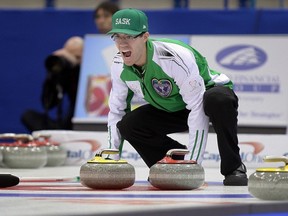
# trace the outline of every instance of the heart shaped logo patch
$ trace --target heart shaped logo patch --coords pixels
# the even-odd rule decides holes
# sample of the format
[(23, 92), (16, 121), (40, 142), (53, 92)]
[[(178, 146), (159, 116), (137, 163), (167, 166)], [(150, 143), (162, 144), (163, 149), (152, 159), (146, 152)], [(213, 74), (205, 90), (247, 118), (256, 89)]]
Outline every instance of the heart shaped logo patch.
[(152, 85), (154, 89), (160, 96), (164, 97), (168, 97), (170, 94), (172, 90), (172, 85), (170, 81), (168, 80), (163, 79), (159, 80), (155, 78), (153, 78), (152, 81)]

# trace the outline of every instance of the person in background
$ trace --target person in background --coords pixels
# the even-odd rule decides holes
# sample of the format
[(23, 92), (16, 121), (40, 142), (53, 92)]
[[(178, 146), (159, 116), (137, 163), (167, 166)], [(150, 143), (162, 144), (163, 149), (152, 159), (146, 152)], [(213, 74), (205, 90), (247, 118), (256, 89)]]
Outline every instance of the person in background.
[(118, 5), (117, 4), (110, 1), (105, 1), (98, 5), (94, 11), (93, 16), (95, 24), (99, 32), (100, 33), (105, 34), (112, 29), (112, 15), (120, 9)]
[[(42, 87), (41, 102), (45, 112), (40, 112), (32, 110), (25, 111), (21, 117), (22, 122), (30, 132), (37, 130), (50, 129), (72, 129), (72, 123), (71, 121), (73, 116), (76, 100), (77, 91), (81, 60), (82, 60), (83, 38), (77, 36), (73, 36), (67, 40), (62, 48), (55, 51), (45, 59), (46, 77)], [(50, 116), (51, 111), (56, 107), (56, 117), (54, 118)], [(63, 103), (65, 95), (69, 101), (66, 108)]]
[[(110, 148), (118, 148), (120, 152), (119, 157), (121, 157), (121, 152), (124, 139), (132, 145), (142, 158), (148, 167), (152, 166), (164, 157), (169, 149), (188, 149), (190, 153), (185, 155), (185, 159), (197, 161), (201, 165), (205, 149), (210, 119), (217, 134), (218, 146), (221, 158), (221, 165), (220, 170), (224, 177), (223, 184), (229, 186), (242, 186), (247, 185), (246, 167), (242, 162), (239, 151), (237, 133), (238, 99), (233, 90), (233, 83), (227, 76), (209, 68), (207, 61), (198, 51), (181, 41), (168, 39), (151, 39), (148, 30), (148, 19), (145, 13), (139, 10), (130, 8), (121, 10), (115, 13), (112, 18), (112, 30), (108, 32), (119, 51), (115, 56), (112, 62), (111, 70), (112, 88), (109, 99), (108, 132), (108, 139)], [(187, 131), (189, 131), (189, 141), (187, 145), (180, 143), (168, 136), (168, 134)], [(131, 111), (131, 98), (135, 95), (144, 99), (148, 104), (143, 105)]]

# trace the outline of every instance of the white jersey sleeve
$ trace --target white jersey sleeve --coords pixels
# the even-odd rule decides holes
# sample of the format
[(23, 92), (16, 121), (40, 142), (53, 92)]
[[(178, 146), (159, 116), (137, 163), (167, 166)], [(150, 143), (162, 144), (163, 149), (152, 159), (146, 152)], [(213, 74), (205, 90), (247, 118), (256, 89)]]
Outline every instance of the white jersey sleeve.
[(187, 104), (186, 109), (191, 110), (188, 118), (189, 136), (189, 142), (187, 147), (190, 152), (189, 154), (185, 155), (185, 159), (190, 160), (194, 160), (201, 164), (203, 159), (203, 155), (206, 147), (207, 138), (209, 126), (209, 118), (205, 115), (203, 107), (203, 97), (205, 90), (205, 86), (204, 81), (200, 74), (195, 58), (192, 52), (186, 49), (179, 45), (175, 44), (167, 43), (169, 44), (162, 43), (165, 45), (160, 49), (166, 49), (167, 52), (172, 52), (173, 60), (172, 58), (170, 64), (160, 64), (161, 59), (154, 59), (154, 61), (158, 61), (164, 71), (171, 77), (172, 77), (179, 88), (179, 93), (181, 94), (183, 101)]
[(121, 136), (116, 126), (116, 125), (122, 118), (125, 114), (125, 109), (127, 108), (127, 104), (126, 100), (128, 93), (128, 88), (127, 86), (120, 78), (121, 73), (123, 69), (123, 61), (120, 55), (117, 54), (114, 58), (113, 61), (111, 68), (111, 75), (112, 87), (110, 93), (109, 99), (109, 103), (110, 111), (108, 115), (108, 137), (109, 147), (112, 148), (117, 148), (118, 150), (120, 143), (121, 145)]

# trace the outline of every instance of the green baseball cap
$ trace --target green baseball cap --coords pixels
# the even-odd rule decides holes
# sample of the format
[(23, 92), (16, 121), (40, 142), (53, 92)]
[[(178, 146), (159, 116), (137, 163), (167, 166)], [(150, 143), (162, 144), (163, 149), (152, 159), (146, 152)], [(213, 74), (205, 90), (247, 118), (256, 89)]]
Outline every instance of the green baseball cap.
[(139, 10), (130, 8), (129, 9), (125, 9), (117, 11), (112, 17), (112, 30), (106, 34), (123, 33), (121, 34), (136, 35), (140, 34), (143, 32), (147, 32), (148, 30), (148, 19), (145, 13)]

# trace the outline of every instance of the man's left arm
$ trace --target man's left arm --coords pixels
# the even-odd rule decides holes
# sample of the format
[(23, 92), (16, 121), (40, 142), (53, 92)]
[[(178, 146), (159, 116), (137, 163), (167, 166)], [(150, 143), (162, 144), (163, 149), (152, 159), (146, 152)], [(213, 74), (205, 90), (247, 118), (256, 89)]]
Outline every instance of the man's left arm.
[(205, 86), (204, 81), (199, 72), (198, 67), (193, 56), (186, 56), (186, 59), (182, 57), (181, 62), (186, 62), (185, 67), (179, 67), (179, 64), (174, 64), (173, 68), (174, 74), (173, 72), (173, 76), (179, 88), (179, 92), (182, 97), (184, 102), (187, 104), (186, 107), (190, 112), (189, 116), (187, 121), (189, 129), (189, 142), (187, 147), (190, 152), (189, 154), (185, 155), (185, 159), (190, 160), (196, 160), (199, 164), (203, 161), (203, 156), (206, 146), (208, 132), (209, 126), (209, 118), (205, 114), (203, 107), (203, 97), (205, 90)]

